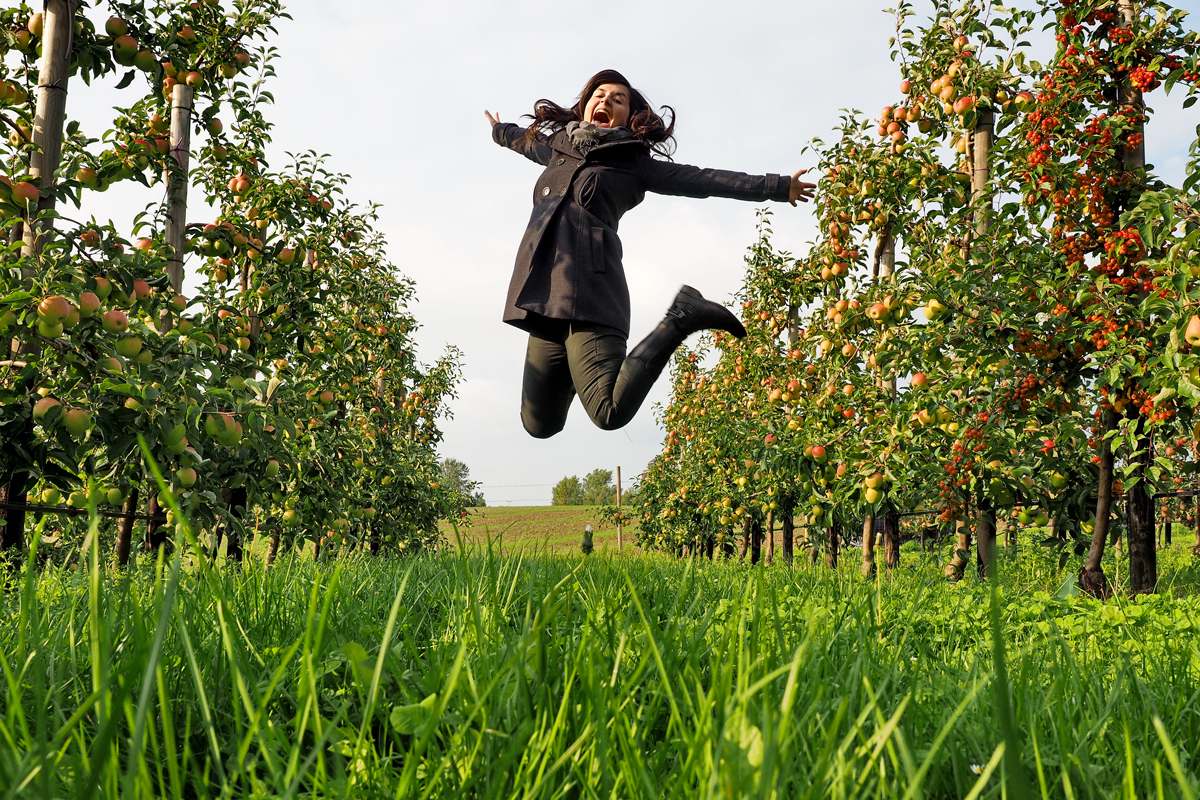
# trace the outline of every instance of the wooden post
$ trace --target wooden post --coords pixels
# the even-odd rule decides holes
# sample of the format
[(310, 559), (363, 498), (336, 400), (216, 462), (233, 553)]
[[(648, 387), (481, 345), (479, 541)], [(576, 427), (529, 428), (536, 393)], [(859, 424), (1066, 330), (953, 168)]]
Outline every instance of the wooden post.
[(623, 548), (623, 528), (620, 516), (622, 505), (622, 495), (621, 466), (616, 466), (616, 487), (617, 491), (616, 495), (617, 499), (616, 503), (618, 512), (617, 529), (617, 533), (618, 555), (622, 554)]
[(191, 121), (194, 95), (193, 88), (185, 83), (178, 83), (172, 89), (170, 140), (171, 153), (178, 167), (169, 169), (166, 176), (168, 191), (168, 216), (166, 230), (166, 241), (172, 252), (168, 258), (168, 273), (172, 287), (176, 293), (182, 292), (186, 246), (185, 230), (186, 226)]
[[(78, 0), (45, 0), (43, 20), (42, 59), (39, 70), (32, 138), (35, 149), (30, 155), (29, 174), (39, 193), (39, 203), (24, 212), (22, 256), (32, 260), (41, 254), (49, 230), (53, 229), (53, 216), (41, 221), (41, 213), (53, 210), (56, 204), (53, 192), (56, 172), (60, 165), (75, 10)], [(25, 513), (22, 509), (6, 512), (3, 536), (0, 543), (4, 548), (24, 545)], [(26, 489), (31, 483), (28, 472), (13, 472), (9, 477), (6, 502), (21, 504), (27, 501)], [(22, 449), (29, 451), (33, 442), (32, 418), (18, 435), (16, 444)], [(22, 281), (27, 288), (38, 270), (28, 263), (21, 270)], [(13, 353), (28, 352), (29, 346), (22, 348), (14, 338), (9, 347)], [(36, 400), (32, 385), (27, 385), (31, 405)]]
[[(32, 134), (36, 148), (31, 155), (29, 174), (36, 181), (40, 196), (35, 216), (56, 206), (53, 191), (61, 156), (75, 11), (77, 0), (46, 0), (45, 4), (42, 48), (43, 56), (39, 71), (35, 114)], [(53, 228), (53, 217), (43, 221), (35, 219), (28, 220), (24, 230), (22, 254), (28, 256), (39, 255), (46, 240), (47, 231)], [(25, 277), (32, 277), (32, 271), (27, 269)]]

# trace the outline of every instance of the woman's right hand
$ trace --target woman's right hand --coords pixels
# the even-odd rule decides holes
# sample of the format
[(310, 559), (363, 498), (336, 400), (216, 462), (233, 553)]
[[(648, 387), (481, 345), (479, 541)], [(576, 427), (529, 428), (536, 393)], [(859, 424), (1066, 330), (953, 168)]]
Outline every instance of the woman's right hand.
[(492, 127), (500, 123), (500, 120), (497, 112), (496, 116), (493, 116), (491, 112), (485, 110), (485, 115)]

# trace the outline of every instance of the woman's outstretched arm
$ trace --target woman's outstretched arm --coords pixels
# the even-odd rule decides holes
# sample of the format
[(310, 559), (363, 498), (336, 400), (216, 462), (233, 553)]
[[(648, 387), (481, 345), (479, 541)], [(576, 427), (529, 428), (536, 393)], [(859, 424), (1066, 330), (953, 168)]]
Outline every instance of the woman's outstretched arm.
[(552, 155), (552, 149), (541, 140), (530, 141), (526, 136), (527, 129), (512, 123), (502, 123), (499, 118), (498, 113), (494, 116), (491, 112), (485, 110), (485, 115), (492, 126), (493, 140), (498, 144), (520, 153), (530, 160), (542, 165), (548, 165)]
[(660, 194), (694, 197), (722, 197), (752, 201), (771, 200), (795, 204), (810, 200), (816, 185), (799, 180), (806, 170), (800, 170), (790, 176), (773, 174), (755, 175), (732, 171), (703, 168), (645, 158), (641, 162), (640, 169), (643, 184), (647, 190)]

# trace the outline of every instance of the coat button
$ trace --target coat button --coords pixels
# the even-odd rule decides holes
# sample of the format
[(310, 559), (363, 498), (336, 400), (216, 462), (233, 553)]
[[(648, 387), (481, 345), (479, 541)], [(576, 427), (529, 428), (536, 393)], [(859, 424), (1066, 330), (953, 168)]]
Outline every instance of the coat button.
[(564, 188), (560, 190), (559, 195), (561, 196), (565, 196), (567, 190), (565, 189), (567, 188)]
[(558, 165), (561, 165), (565, 163), (565, 158), (560, 157), (557, 162)]
[(544, 197), (549, 195), (551, 190), (548, 186), (544, 187), (541, 193)]

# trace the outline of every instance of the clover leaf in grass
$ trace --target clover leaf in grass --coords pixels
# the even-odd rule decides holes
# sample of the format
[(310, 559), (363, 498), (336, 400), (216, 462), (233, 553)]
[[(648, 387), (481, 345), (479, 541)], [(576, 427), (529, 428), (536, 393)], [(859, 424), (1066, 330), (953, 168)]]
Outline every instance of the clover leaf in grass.
[(406, 735), (414, 734), (424, 726), (434, 714), (437, 696), (436, 694), (431, 694), (419, 703), (394, 707), (390, 716), (390, 722), (398, 733)]

